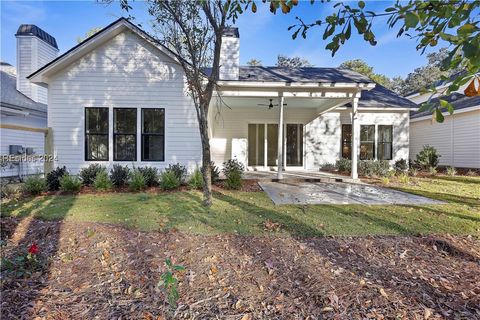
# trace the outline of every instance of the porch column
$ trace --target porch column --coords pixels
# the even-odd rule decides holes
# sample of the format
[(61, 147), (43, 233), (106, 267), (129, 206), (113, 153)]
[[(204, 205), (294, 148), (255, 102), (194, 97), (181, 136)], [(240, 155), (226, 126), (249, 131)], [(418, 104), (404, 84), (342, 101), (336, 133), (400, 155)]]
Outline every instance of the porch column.
[(358, 104), (359, 98), (353, 98), (352, 102), (351, 123), (352, 128), (351, 147), (351, 158), (352, 162), (351, 169), (351, 179), (358, 179), (357, 163), (358, 147), (358, 141), (360, 128), (358, 118)]
[(279, 97), (279, 111), (278, 132), (278, 147), (277, 174), (277, 178), (279, 179), (283, 179), (283, 122), (284, 100), (283, 93), (281, 93)]

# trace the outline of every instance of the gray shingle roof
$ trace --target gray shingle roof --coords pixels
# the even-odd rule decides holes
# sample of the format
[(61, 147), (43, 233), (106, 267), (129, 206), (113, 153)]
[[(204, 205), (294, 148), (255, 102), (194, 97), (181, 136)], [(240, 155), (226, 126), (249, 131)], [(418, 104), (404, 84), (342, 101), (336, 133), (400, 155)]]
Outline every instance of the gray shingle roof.
[(16, 36), (23, 35), (31, 35), (35, 36), (49, 44), (55, 48), (58, 49), (57, 43), (55, 38), (42, 29), (35, 25), (29, 24), (22, 24), (18, 29), (16, 35), (15, 33)]
[(11, 107), (18, 107), (24, 109), (34, 110), (42, 112), (47, 112), (47, 106), (48, 105), (36, 102), (17, 90), (16, 87), (16, 73), (15, 68), (11, 65), (4, 62), (0, 62), (0, 77), (1, 89), (0, 104)]
[[(432, 99), (430, 102), (437, 106), (439, 105), (439, 99), (445, 100), (449, 102), (453, 105), (455, 110), (459, 110), (471, 107), (480, 106), (480, 96), (472, 97), (468, 97), (463, 94), (459, 93), (453, 93), (448, 96), (446, 96), (439, 98)], [(431, 112), (427, 111), (421, 112), (411, 112), (410, 115), (411, 119), (413, 119), (431, 115)], [(446, 111), (446, 109), (442, 109), (442, 113)]]
[(375, 88), (369, 91), (362, 91), (360, 100), (359, 101), (359, 107), (376, 107), (399, 108), (418, 108), (417, 104), (378, 84), (376, 84)]

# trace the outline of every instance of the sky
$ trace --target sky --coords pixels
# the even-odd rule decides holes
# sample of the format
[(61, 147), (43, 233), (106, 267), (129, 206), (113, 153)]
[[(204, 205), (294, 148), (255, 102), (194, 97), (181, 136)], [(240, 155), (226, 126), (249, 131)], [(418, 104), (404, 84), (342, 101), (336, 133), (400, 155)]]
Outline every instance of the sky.
[[(322, 3), (318, 1), (312, 6), (309, 1), (302, 1), (287, 15), (278, 12), (274, 15), (268, 11), (268, 6), (259, 0), (257, 13), (247, 13), (241, 16), (236, 24), (240, 33), (240, 61), (242, 65), (252, 58), (260, 59), (265, 66), (274, 65), (279, 54), (290, 56), (301, 56), (308, 59), (313, 65), (321, 67), (336, 67), (345, 60), (361, 58), (374, 67), (374, 71), (391, 77), (396, 76), (404, 77), (415, 69), (427, 63), (426, 56), (415, 50), (416, 40), (404, 37), (396, 38), (396, 30), (387, 28), (385, 18), (378, 18), (375, 30), (378, 42), (377, 46), (371, 46), (360, 37), (352, 32), (352, 37), (332, 58), (330, 52), (325, 49), (327, 42), (322, 39), (322, 29), (314, 29), (308, 33), (307, 39), (299, 37), (295, 40), (291, 39), (292, 32), (286, 29), (295, 22), (295, 17), (299, 16), (307, 22), (316, 20), (332, 12), (334, 3)], [(118, 3), (106, 4), (94, 1), (8, 1), (0, 0), (1, 44), (1, 60), (15, 65), (16, 51), (16, 40), (14, 35), (20, 24), (35, 24), (56, 38), (61, 54), (75, 45), (77, 37), (82, 36), (93, 27), (103, 27), (122, 16), (128, 16), (128, 13), (122, 11)], [(130, 14), (136, 17), (136, 22), (141, 23), (146, 31), (150, 31), (146, 3), (136, 0)], [(367, 1), (366, 7), (375, 11), (381, 10), (392, 3), (387, 1)]]

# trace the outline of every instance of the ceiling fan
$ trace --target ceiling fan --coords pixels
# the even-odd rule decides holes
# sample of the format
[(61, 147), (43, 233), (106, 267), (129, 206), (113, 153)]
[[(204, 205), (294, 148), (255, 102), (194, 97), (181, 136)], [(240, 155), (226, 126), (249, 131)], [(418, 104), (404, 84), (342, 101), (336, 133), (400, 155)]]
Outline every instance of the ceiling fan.
[[(258, 106), (266, 106), (270, 109), (272, 109), (274, 107), (278, 106), (278, 104), (273, 104), (273, 99), (269, 99), (270, 103), (268, 104), (258, 104)], [(282, 105), (286, 106), (287, 104), (285, 103)]]

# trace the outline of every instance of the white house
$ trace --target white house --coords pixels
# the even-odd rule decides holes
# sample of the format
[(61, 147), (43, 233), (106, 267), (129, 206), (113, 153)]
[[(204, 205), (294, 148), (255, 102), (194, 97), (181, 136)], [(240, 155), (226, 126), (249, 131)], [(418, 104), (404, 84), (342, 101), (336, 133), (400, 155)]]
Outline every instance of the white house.
[[(467, 97), (462, 93), (466, 85), (456, 92), (441, 98), (450, 102), (456, 108), (452, 116), (446, 110), (442, 110), (445, 118), (444, 123), (438, 123), (433, 120), (431, 113), (427, 112), (411, 112), (410, 123), (410, 156), (413, 161), (416, 155), (420, 152), (424, 145), (434, 146), (440, 155), (439, 164), (445, 166), (451, 166), (459, 168), (480, 168), (480, 96), (472, 97)], [(419, 104), (429, 100), (430, 93), (413, 93), (406, 97), (414, 102)], [(430, 101), (439, 104), (439, 98), (438, 96)], [(439, 89), (446, 88), (448, 83), (440, 84)]]
[[(236, 158), (247, 165), (249, 169), (265, 170), (290, 169), (316, 170), (343, 157), (351, 158), (396, 160), (409, 158), (409, 113), (416, 105), (355, 72), (332, 68), (307, 68), (245, 67), (239, 66), (240, 37), (237, 28), (231, 28), (224, 34), (219, 89), (212, 101), (209, 117), (212, 159), (218, 165), (231, 158)], [(73, 173), (94, 162), (110, 166), (118, 162), (140, 166), (152, 166), (163, 168), (173, 163), (182, 163), (193, 169), (201, 163), (201, 146), (195, 109), (186, 89), (184, 73), (171, 52), (133, 24), (121, 18), (27, 77), (33, 82), (48, 88), (48, 126), (53, 129), (53, 142), (58, 166), (65, 166)], [(355, 164), (352, 174), (353, 178), (357, 177)], [(277, 170), (280, 178), (283, 170)]]
[[(43, 161), (40, 156), (44, 154), (44, 138), (47, 125), (47, 89), (36, 84), (31, 83), (26, 77), (30, 74), (56, 57), (58, 53), (58, 49), (55, 39), (43, 30), (33, 25), (21, 25), (16, 33), (17, 43), (17, 68), (5, 62), (0, 62), (1, 88), (0, 111), (1, 116), (0, 129), (0, 155), (9, 162), (0, 171), (0, 178), (22, 178), (27, 175), (43, 172)], [(8, 156), (16, 156), (15, 158)]]

